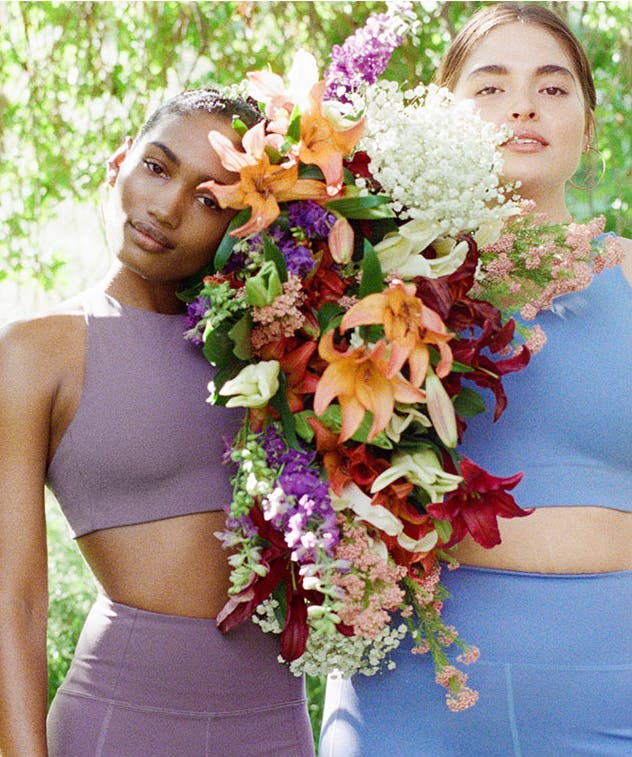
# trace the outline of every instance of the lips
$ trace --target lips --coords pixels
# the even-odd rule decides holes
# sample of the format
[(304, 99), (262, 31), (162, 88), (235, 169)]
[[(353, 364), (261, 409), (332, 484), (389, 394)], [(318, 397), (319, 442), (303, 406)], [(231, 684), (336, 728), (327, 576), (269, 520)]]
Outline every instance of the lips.
[(549, 145), (548, 141), (539, 134), (535, 132), (523, 131), (514, 131), (512, 138), (507, 141), (504, 146), (522, 148), (520, 147), (529, 148), (540, 149)]
[(141, 221), (134, 221), (130, 223), (133, 238), (140, 247), (149, 251), (154, 251), (162, 249), (170, 250), (175, 248), (175, 244), (155, 226)]

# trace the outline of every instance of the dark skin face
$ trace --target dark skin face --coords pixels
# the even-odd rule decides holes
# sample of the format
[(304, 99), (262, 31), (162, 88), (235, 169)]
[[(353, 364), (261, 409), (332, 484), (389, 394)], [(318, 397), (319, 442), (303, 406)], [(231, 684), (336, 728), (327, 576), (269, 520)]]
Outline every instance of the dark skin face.
[(208, 140), (208, 132), (213, 129), (221, 132), (236, 142), (238, 138), (226, 116), (197, 111), (185, 116), (171, 114), (163, 117), (153, 129), (136, 142), (127, 140), (110, 161), (108, 179), (113, 188), (107, 214), (107, 234), (109, 246), (120, 262), (115, 281), (117, 294), (124, 290), (127, 301), (137, 299), (150, 302), (157, 297), (147, 297), (148, 292), (171, 294), (179, 290), (186, 279), (210, 263), (235, 211), (220, 209), (211, 192), (201, 189), (198, 185), (210, 179), (223, 183), (232, 183), (239, 179), (237, 175), (226, 170)]

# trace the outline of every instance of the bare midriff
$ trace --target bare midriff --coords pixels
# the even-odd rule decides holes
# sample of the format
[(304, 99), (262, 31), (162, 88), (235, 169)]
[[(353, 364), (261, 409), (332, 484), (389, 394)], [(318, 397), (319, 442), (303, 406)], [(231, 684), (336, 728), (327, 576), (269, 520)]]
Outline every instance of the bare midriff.
[(614, 509), (590, 506), (566, 506), (562, 507), (540, 507), (526, 517), (510, 519), (499, 518), (499, 526), (502, 540), (501, 544), (491, 549), (484, 549), (469, 537), (458, 546), (454, 554), (461, 564), (505, 570), (558, 574), (597, 573), (610, 572), (632, 569), (632, 514)]
[(225, 517), (224, 512), (208, 512), (181, 516), (135, 525), (117, 527), (98, 531), (79, 537), (78, 544), (103, 593), (116, 602), (154, 612), (201, 618), (215, 618), (227, 600), (230, 570), (227, 552), (214, 534), (223, 528)]

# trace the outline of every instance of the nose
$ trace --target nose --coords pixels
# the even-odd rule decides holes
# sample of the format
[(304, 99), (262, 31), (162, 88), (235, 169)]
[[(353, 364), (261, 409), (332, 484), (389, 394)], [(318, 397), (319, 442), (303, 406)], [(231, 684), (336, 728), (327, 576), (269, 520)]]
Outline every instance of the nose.
[(522, 93), (514, 99), (509, 108), (509, 119), (515, 121), (532, 121), (538, 119), (538, 111), (532, 99), (528, 93)]
[(182, 193), (174, 182), (163, 187), (152, 196), (148, 208), (148, 214), (152, 217), (159, 223), (171, 229), (177, 228), (182, 220), (183, 199)]

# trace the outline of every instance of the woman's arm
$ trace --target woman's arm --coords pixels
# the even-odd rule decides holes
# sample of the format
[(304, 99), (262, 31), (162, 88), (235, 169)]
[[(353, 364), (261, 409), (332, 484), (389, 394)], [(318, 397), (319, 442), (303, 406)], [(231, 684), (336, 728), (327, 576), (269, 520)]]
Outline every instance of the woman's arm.
[(625, 253), (625, 257), (621, 265), (622, 268), (626, 277), (632, 286), (632, 240), (625, 238), (619, 238), (619, 240), (623, 246)]
[(0, 754), (4, 757), (46, 757), (46, 740), (47, 664), (46, 653), (46, 635), (48, 603), (46, 534), (44, 504), (44, 482), (49, 443), (51, 409), (55, 392), (54, 367), (47, 350), (46, 330), (41, 321), (13, 325), (0, 334), (0, 704)]

